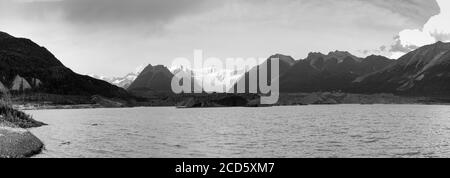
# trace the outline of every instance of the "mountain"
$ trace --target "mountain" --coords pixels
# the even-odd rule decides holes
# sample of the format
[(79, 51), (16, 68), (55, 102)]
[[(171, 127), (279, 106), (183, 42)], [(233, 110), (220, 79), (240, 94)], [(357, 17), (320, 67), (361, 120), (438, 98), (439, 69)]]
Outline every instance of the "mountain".
[[(227, 71), (216, 71), (205, 69), (201, 69), (194, 71), (190, 69), (181, 67), (170, 70), (166, 67), (162, 65), (153, 66), (149, 64), (131, 84), (127, 89), (130, 92), (137, 96), (146, 97), (154, 97), (158, 94), (162, 95), (173, 94), (171, 84), (174, 74), (182, 74), (191, 75), (191, 90), (190, 92), (194, 91), (194, 88), (201, 88), (200, 82), (202, 77), (208, 77), (213, 78), (216, 83), (223, 83), (227, 82), (225, 76)], [(182, 82), (180, 79), (180, 85)]]
[(125, 90), (103, 81), (86, 76), (77, 74), (65, 66), (50, 52), (45, 48), (40, 46), (28, 39), (14, 37), (4, 32), (0, 32), (0, 82), (5, 86), (11, 89), (21, 91), (26, 90), (51, 94), (64, 95), (90, 96), (95, 95), (101, 95), (105, 97), (116, 98), (127, 98), (129, 95)]
[(105, 81), (112, 84), (111, 82), (114, 81), (115, 77), (109, 77), (101, 76), (93, 74), (89, 74), (87, 75), (93, 78)]
[(111, 83), (115, 85), (123, 88), (126, 89), (130, 86), (133, 81), (137, 78), (140, 73), (131, 73), (127, 74), (127, 75), (123, 77), (119, 77), (115, 78), (114, 79)]
[[(204, 69), (197, 70), (195, 71), (187, 68), (179, 67), (181, 68), (176, 68), (171, 70), (171, 71), (173, 74), (177, 74), (177, 76), (192, 76), (190, 77), (191, 85), (191, 92), (194, 92), (196, 88), (200, 88), (204, 89), (201, 84), (200, 81), (202, 81), (202, 77), (206, 76), (215, 78), (215, 82), (222, 82), (220, 76), (221, 72), (217, 72), (208, 73), (211, 72), (210, 70)], [(180, 78), (180, 84), (184, 83), (183, 82)], [(208, 72), (206, 73), (203, 72), (207, 71), (210, 71)]]
[(148, 65), (131, 84), (128, 88), (127, 90), (131, 92), (145, 92), (168, 93), (172, 93), (171, 82), (174, 75), (173, 75), (167, 67), (160, 65), (155, 66), (149, 65)]
[(359, 58), (347, 52), (335, 51), (336, 52), (331, 52), (327, 55), (320, 53), (310, 53), (306, 59), (298, 61), (283, 74), (280, 78), (280, 92), (305, 92), (328, 91), (333, 91), (346, 90), (356, 78), (382, 69), (392, 63), (394, 61), (382, 56), (371, 56), (364, 58)]
[(354, 90), (375, 93), (384, 92), (408, 94), (421, 96), (450, 95), (450, 43), (437, 42), (437, 43), (421, 47), (401, 57), (391, 65), (384, 69), (365, 76), (363, 76), (354, 81)]
[[(276, 54), (271, 56), (266, 60), (266, 61), (261, 64), (257, 66), (252, 68), (249, 72), (247, 72), (242, 76), (240, 78), (236, 83), (234, 87), (230, 89), (230, 91), (234, 91), (234, 93), (236, 93), (238, 84), (242, 84), (241, 85), (245, 83), (245, 93), (249, 93), (249, 80), (250, 76), (249, 74), (253, 72), (256, 72), (259, 79), (259, 70), (260, 66), (267, 66), (267, 70), (268, 74), (267, 75), (269, 85), (271, 80), (268, 79), (276, 79), (284, 74), (294, 65), (296, 61), (290, 56), (288, 56), (280, 54)], [(279, 76), (272, 76), (270, 75), (271, 71), (271, 62), (268, 62), (272, 59), (279, 59)], [(257, 81), (257, 86), (259, 92), (259, 81)]]
[(109, 83), (125, 89), (127, 89), (131, 84), (138, 76), (141, 73), (139, 72), (135, 73), (130, 73), (122, 77), (106, 77), (94, 75), (88, 75), (96, 79), (103, 80)]

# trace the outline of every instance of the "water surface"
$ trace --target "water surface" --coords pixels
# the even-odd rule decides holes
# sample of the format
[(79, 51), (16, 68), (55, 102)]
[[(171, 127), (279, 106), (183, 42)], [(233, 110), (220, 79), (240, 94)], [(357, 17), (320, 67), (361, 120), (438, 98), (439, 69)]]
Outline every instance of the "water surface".
[(108, 109), (52, 110), (26, 111), (36, 119), (50, 125), (30, 130), (46, 144), (46, 150), (36, 157), (182, 157), (186, 158), (193, 157), (332, 157), (450, 157), (450, 106), (412, 105), (333, 105), (321, 106), (300, 106), (257, 108), (222, 108), (178, 109), (170, 107)]

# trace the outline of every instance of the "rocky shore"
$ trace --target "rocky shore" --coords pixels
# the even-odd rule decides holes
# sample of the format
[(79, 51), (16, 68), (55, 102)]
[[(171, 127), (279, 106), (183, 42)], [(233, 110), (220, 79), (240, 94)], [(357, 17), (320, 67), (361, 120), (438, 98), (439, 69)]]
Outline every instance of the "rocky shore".
[(285, 93), (280, 95), (279, 101), (277, 105), (287, 106), (292, 105), (322, 105), (345, 104), (442, 104), (447, 102), (441, 101), (428, 97), (399, 96), (397, 95), (384, 93), (376, 94), (358, 94), (335, 92), (317, 92), (313, 93)]
[(0, 104), (0, 158), (26, 158), (40, 153), (44, 147), (44, 143), (26, 129), (28, 128), (39, 127), (45, 125), (44, 123), (33, 120), (31, 117), (20, 111), (14, 109), (8, 105), (4, 104)]
[(258, 97), (232, 96), (234, 95), (218, 97), (221, 95), (214, 97), (202, 96), (187, 97), (176, 105), (179, 108), (196, 108), (219, 107), (256, 107), (279, 106), (309, 105), (324, 105), (347, 104), (433, 104), (446, 105), (450, 103), (450, 98), (434, 97), (401, 96), (397, 95), (384, 93), (376, 94), (356, 94), (336, 92), (316, 92), (314, 93), (281, 93), (277, 103), (272, 105), (261, 105)]
[(25, 129), (16, 126), (11, 124), (0, 123), (0, 158), (26, 158), (40, 153), (44, 147), (44, 144), (35, 136)]

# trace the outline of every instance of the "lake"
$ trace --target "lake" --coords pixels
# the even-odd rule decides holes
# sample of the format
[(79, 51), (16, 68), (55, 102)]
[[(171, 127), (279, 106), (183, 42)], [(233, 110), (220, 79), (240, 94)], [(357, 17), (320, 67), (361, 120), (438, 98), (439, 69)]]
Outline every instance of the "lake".
[(162, 107), (107, 109), (49, 110), (25, 111), (38, 120), (50, 125), (30, 130), (45, 143), (46, 151), (34, 157), (73, 157), (77, 158), (92, 157), (97, 158), (120, 157), (145, 158), (200, 157), (215, 158), (230, 157), (234, 158), (249, 157), (266, 157), (270, 158), (287, 157), (291, 158), (318, 157), (450, 157), (450, 106), (418, 105), (313, 105), (309, 106), (297, 106), (254, 108), (219, 108), (177, 109), (173, 107)]

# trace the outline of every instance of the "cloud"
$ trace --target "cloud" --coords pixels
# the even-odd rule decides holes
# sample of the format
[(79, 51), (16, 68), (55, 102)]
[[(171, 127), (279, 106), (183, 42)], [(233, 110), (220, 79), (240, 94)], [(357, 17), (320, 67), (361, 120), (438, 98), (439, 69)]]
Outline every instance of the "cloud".
[[(419, 48), (419, 46), (412, 43), (406, 45), (401, 43), (402, 40), (401, 37), (405, 38), (409, 36), (414, 36), (417, 32), (414, 31), (410, 32), (409, 31), (405, 33), (410, 33), (407, 35), (403, 34), (403, 36), (398, 36), (394, 38), (395, 44), (391, 46), (389, 52), (396, 52), (407, 53), (418, 48)], [(424, 41), (428, 40), (427, 37), (423, 37), (426, 39), (422, 39), (419, 37), (420, 38), (416, 38), (417, 43), (424, 43), (420, 41), (422, 40)]]
[(201, 11), (207, 7), (206, 4), (210, 5), (211, 4), (204, 0), (153, 0), (151, 1), (145, 0), (73, 0), (67, 0), (59, 2), (66, 13), (68, 21), (87, 23), (110, 23), (133, 22), (146, 22), (150, 23), (155, 22), (163, 22), (171, 20), (178, 16), (188, 13), (193, 13)]
[(397, 52), (397, 56), (400, 53), (406, 53), (418, 48), (418, 47), (434, 43), (438, 41), (450, 42), (450, 0), (436, 0), (440, 8), (440, 13), (430, 18), (427, 22), (422, 29), (406, 29), (400, 32), (398, 36), (395, 39), (395, 43), (392, 47), (391, 52)]
[(435, 0), (357, 0), (359, 1), (363, 1), (388, 10), (394, 13), (402, 16), (407, 18), (415, 23), (419, 24), (423, 24), (428, 21), (429, 17), (435, 15), (435, 10), (439, 7)]
[(421, 27), (431, 16), (439, 13), (436, 0), (266, 0), (0, 0), (0, 29), (8, 32), (13, 35), (30, 38), (52, 51), (64, 64), (80, 73), (95, 73), (99, 75), (122, 75), (134, 70), (136, 66), (147, 63), (169, 65), (173, 58), (182, 56), (191, 57), (193, 49), (204, 49), (207, 55), (221, 58), (232, 57), (266, 57), (276, 53), (288, 54), (301, 59), (312, 51), (326, 52), (337, 50), (346, 50), (353, 52), (362, 49), (361, 53), (389, 52), (389, 48), (378, 48), (382, 45), (391, 43), (393, 35), (404, 29), (413, 29)]
[(183, 15), (199, 13), (212, 8), (217, 4), (207, 0), (0, 0), (0, 11), (5, 11), (9, 13), (27, 18), (40, 18), (41, 21), (49, 16), (60, 16), (65, 22), (81, 25), (98, 26), (112, 24), (120, 25), (127, 24), (154, 24), (159, 25), (167, 23), (176, 18)]

